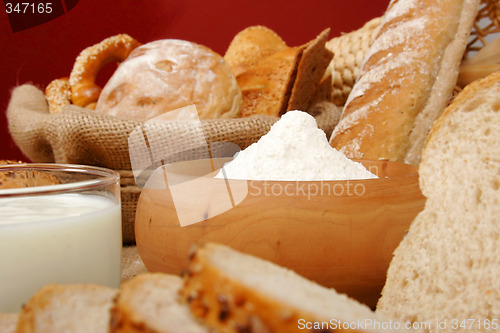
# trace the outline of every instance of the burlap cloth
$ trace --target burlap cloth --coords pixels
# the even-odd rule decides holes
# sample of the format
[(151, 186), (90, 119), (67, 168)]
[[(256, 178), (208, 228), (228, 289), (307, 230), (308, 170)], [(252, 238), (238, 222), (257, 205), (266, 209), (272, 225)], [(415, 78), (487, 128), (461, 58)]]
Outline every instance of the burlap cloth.
[[(124, 120), (72, 105), (67, 106), (60, 114), (50, 114), (44, 92), (32, 84), (24, 84), (13, 89), (7, 112), (7, 117), (10, 134), (23, 153), (33, 162), (50, 162), (91, 165), (104, 167), (119, 171), (121, 178), (122, 224), (124, 244), (133, 244), (135, 240), (134, 229), (136, 205), (142, 189), (137, 185), (131, 169), (129, 137), (133, 130), (145, 125), (138, 121)], [(255, 117), (218, 120), (201, 120), (203, 135), (207, 142), (230, 142), (244, 149), (268, 132), (271, 126), (279, 118), (267, 116), (253, 116)], [(194, 140), (199, 140), (199, 133), (192, 133), (193, 127), (181, 121), (162, 122), (153, 128), (149, 128), (150, 134), (155, 136), (155, 142), (165, 143), (169, 149), (180, 152), (192, 149)], [(329, 137), (340, 117), (340, 110), (332, 105), (316, 105), (313, 111), (319, 126)], [(193, 151), (188, 154), (172, 155), (168, 163), (183, 160), (200, 158), (199, 152)], [(150, 158), (146, 151), (144, 159)]]
[(148, 272), (140, 256), (136, 246), (124, 246), (122, 250), (122, 267), (121, 278), (122, 282), (134, 277), (138, 275), (143, 273)]

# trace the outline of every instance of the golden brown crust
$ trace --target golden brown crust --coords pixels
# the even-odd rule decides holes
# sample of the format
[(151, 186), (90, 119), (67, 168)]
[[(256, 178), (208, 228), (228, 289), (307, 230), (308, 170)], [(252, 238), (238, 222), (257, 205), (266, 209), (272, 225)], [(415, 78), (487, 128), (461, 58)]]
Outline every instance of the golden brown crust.
[(111, 309), (110, 332), (113, 333), (137, 333), (141, 332), (146, 333), (155, 333), (156, 331), (149, 328), (142, 318), (138, 318), (130, 306), (133, 292), (137, 287), (141, 285), (143, 278), (149, 276), (150, 272), (145, 275), (140, 275), (128, 280), (121, 285), (119, 294), (115, 298)]
[[(345, 106), (341, 120), (331, 137), (331, 145), (345, 153), (349, 158), (382, 159), (397, 161), (404, 161), (411, 145), (410, 136), (415, 130), (417, 120), (425, 124), (417, 129), (420, 136), (426, 135), (434, 118), (443, 110), (455, 83), (458, 67), (466, 41), (463, 34), (457, 35), (460, 27), (469, 25), (469, 31), (475, 16), (478, 0), (446, 1), (417, 0), (413, 1), (400, 0), (391, 2), (385, 15), (379, 32), (369, 51), (357, 82), (354, 87)], [(461, 55), (459, 46), (452, 45), (457, 37), (464, 41)], [(417, 118), (431, 102), (435, 106), (433, 110), (425, 110), (426, 114)], [(447, 68), (446, 73), (439, 72), (441, 68)], [(442, 63), (444, 58), (448, 63)], [(447, 49), (450, 44), (453, 48)]]
[[(311, 323), (316, 322), (326, 322), (321, 316), (294, 307), (291, 302), (284, 302), (260, 292), (256, 287), (249, 286), (243, 282), (232, 277), (224, 272), (213, 263), (213, 251), (217, 251), (215, 246), (209, 244), (198, 248), (190, 255), (188, 268), (184, 276), (184, 286), (181, 290), (181, 295), (189, 305), (194, 316), (199, 318), (209, 326), (220, 332), (245, 332), (249, 333), (256, 332), (322, 332), (327, 333), (335, 331), (332, 327), (319, 329), (301, 327), (298, 323), (302, 321)], [(351, 332), (359, 331), (352, 328)]]
[(241, 91), (230, 67), (218, 53), (203, 45), (183, 40), (171, 39), (163, 39), (144, 44), (132, 51), (126, 61), (121, 64), (108, 81), (99, 97), (96, 108), (98, 112), (124, 119), (144, 121), (187, 106), (195, 105), (200, 119), (209, 119), (232, 118), (239, 116), (241, 105)]
[(110, 333), (133, 333), (175, 332), (208, 333), (208, 329), (199, 323), (192, 317), (186, 304), (182, 302), (179, 296), (179, 290), (182, 285), (182, 280), (179, 276), (175, 275), (160, 273), (144, 273), (136, 276), (122, 283), (119, 295), (115, 298), (113, 306), (111, 310), (111, 318)]
[(309, 107), (315, 102), (320, 94), (328, 94), (328, 91), (316, 92), (334, 53), (325, 47), (330, 29), (326, 29), (314, 39), (307, 43), (299, 46), (286, 48), (276, 52), (262, 59), (237, 76), (238, 84), (242, 90), (243, 98), (242, 116), (246, 117), (259, 114), (274, 116), (280, 116), (286, 112), (292, 110), (308, 111)]
[(71, 87), (69, 83), (69, 78), (65, 77), (65, 78), (56, 79), (50, 82), (45, 89), (45, 93), (49, 108), (49, 112), (53, 114), (60, 113), (64, 107), (71, 104)]
[[(448, 115), (455, 112), (468, 102), (476, 95), (482, 90), (490, 87), (494, 83), (500, 83), (500, 70), (489, 75), (484, 78), (474, 81), (465, 87), (454, 99), (441, 115), (435, 122), (432, 128), (429, 133), (427, 140), (428, 141), (432, 140), (433, 136), (438, 132), (445, 120)], [(500, 105), (492, 105), (498, 112), (500, 109)], [(498, 93), (500, 97), (500, 89)]]
[(317, 318), (305, 313), (299, 313), (290, 306), (276, 301), (247, 287), (239, 282), (228, 278), (213, 266), (203, 249), (190, 258), (189, 268), (185, 275), (185, 283), (181, 293), (189, 305), (194, 316), (199, 318), (210, 326), (221, 332), (300, 332), (297, 324), (299, 319), (312, 322)]
[(141, 45), (138, 41), (126, 34), (121, 34), (109, 37), (98, 43), (83, 50), (77, 57), (69, 78), (69, 82), (71, 89), (71, 99), (73, 104), (84, 107), (96, 102), (102, 89), (95, 82), (96, 77), (100, 69), (105, 65), (111, 62), (120, 62), (126, 59), (132, 50)]
[(258, 114), (276, 116), (283, 114), (287, 109), (289, 99), (296, 75), (297, 69), (301, 55), (305, 47), (293, 47), (277, 52), (261, 61), (245, 72), (237, 76), (237, 81), (242, 93), (243, 102), (241, 116), (246, 117)]
[(231, 42), (224, 55), (224, 59), (231, 67), (236, 76), (249, 69), (263, 59), (277, 52), (287, 49), (288, 47), (281, 37), (272, 30), (264, 26), (251, 26), (237, 33)]
[(311, 105), (316, 90), (319, 86), (327, 68), (333, 57), (333, 52), (326, 48), (326, 44), (329, 35), (330, 29), (325, 29), (313, 40), (306, 44), (306, 46), (301, 56), (300, 62), (298, 66), (296, 78), (291, 92), (290, 99), (288, 103), (287, 110), (296, 110), (307, 111)]
[[(19, 172), (12, 169), (0, 169), (0, 189), (22, 188), (29, 186), (36, 186), (53, 185), (61, 183), (56, 177), (48, 173), (37, 171), (34, 172), (30, 175), (24, 172)], [(25, 164), (21, 161), (7, 160), (0, 160), (0, 165)]]

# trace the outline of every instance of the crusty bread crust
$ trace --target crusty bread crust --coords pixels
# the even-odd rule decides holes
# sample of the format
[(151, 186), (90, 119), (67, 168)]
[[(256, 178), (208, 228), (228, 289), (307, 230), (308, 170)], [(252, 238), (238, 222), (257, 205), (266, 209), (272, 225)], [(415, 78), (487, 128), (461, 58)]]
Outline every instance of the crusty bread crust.
[(235, 77), (249, 69), (265, 58), (277, 52), (287, 49), (288, 47), (281, 37), (272, 30), (264, 26), (257, 25), (259, 26), (251, 26), (243, 30), (236, 34), (227, 49), (224, 55), (224, 60), (232, 67)]
[[(432, 140), (433, 136), (435, 136), (440, 130), (448, 115), (455, 112), (460, 109), (470, 101), (471, 101), (471, 97), (478, 95), (482, 91), (494, 85), (500, 86), (500, 71), (496, 71), (498, 72), (493, 73), (482, 79), (475, 81), (468, 85), (454, 98), (453, 102), (449, 105), (438, 119), (437, 119), (429, 133), (428, 137), (428, 141)], [(497, 109), (497, 112), (500, 107), (500, 105), (493, 105), (492, 107)], [(500, 96), (500, 88), (497, 88), (499, 96)]]
[[(326, 333), (338, 331), (334, 326), (335, 320), (354, 322), (359, 319), (362, 323), (365, 319), (380, 319), (367, 307), (344, 295), (338, 294), (332, 289), (327, 289), (303, 278), (291, 271), (256, 257), (237, 252), (226, 246), (212, 243), (197, 247), (191, 254), (188, 268), (184, 276), (184, 286), (181, 290), (181, 295), (188, 303), (194, 316), (199, 318), (209, 326), (220, 332), (257, 332), (322, 332)], [(355, 324), (345, 331), (354, 332), (379, 332), (380, 330)], [(263, 284), (269, 284), (282, 289), (279, 293), (272, 295), (268, 286)], [(303, 325), (299, 323), (320, 323), (322, 328)], [(303, 301), (297, 301), (297, 293)], [(248, 273), (249, 266), (253, 273)], [(295, 293), (294, 298), (289, 293)]]
[(286, 111), (288, 104), (290, 93), (296, 78), (297, 68), (299, 64), (300, 58), (305, 46), (300, 46), (296, 47), (291, 47), (277, 52), (259, 62), (246, 71), (237, 76), (237, 81), (242, 93), (242, 107), (241, 116), (246, 117), (258, 114), (265, 115), (278, 116)]
[[(500, 290), (498, 286), (500, 247), (500, 226), (499, 222), (500, 210), (500, 129), (500, 71), (485, 78), (471, 83), (458, 95), (435, 122), (425, 144), (419, 169), (420, 186), (427, 199), (425, 207), (412, 223), (407, 234), (395, 251), (387, 273), (387, 279), (377, 306), (377, 312), (400, 321), (428, 323), (431, 328), (426, 332), (435, 333), (451, 331), (450, 327), (455, 323), (454, 332), (498, 332), (498, 327), (489, 325), (490, 321), (496, 322), (500, 316)], [(444, 320), (448, 320), (448, 330), (443, 329)], [(469, 320), (475, 320), (475, 325), (464, 325)]]
[(441, 1), (425, 0), (392, 0), (385, 14), (380, 30), (366, 57), (357, 81), (344, 107), (342, 118), (331, 137), (330, 142), (333, 147), (342, 151), (350, 158), (383, 159), (418, 164), (422, 145), (433, 122), (446, 106), (456, 81), (459, 64), (466, 46), (467, 39), (478, 10), (479, 0), (445, 0)]
[(179, 276), (161, 273), (145, 273), (136, 276), (122, 283), (119, 294), (115, 299), (111, 312), (111, 316), (110, 333), (175, 333), (179, 332), (192, 333), (208, 333), (208, 329), (194, 320), (189, 311), (187, 305), (182, 302), (178, 293), (182, 285), (182, 280)]
[[(278, 37), (271, 31), (262, 27), (254, 27), (245, 30), (232, 41), (238, 45), (243, 36), (251, 45), (246, 47), (240, 46), (241, 50), (239, 53), (248, 53), (243, 58), (251, 58), (251, 55), (255, 54), (253, 61), (247, 60), (240, 64), (233, 61), (233, 71), (238, 72), (237, 81), (242, 93), (242, 107), (241, 116), (246, 117), (254, 115), (261, 115), (280, 116), (289, 110), (298, 110), (307, 111), (317, 100), (318, 89), (327, 68), (334, 54), (326, 46), (330, 29), (325, 29), (316, 38), (305, 44), (293, 47), (288, 47), (284, 44), (277, 45), (275, 53), (268, 45), (268, 41), (260, 36), (264, 31), (266, 36)], [(236, 52), (230, 48), (231, 54)]]
[(333, 52), (326, 48), (326, 44), (331, 29), (325, 29), (313, 40), (308, 43), (301, 56), (301, 60), (297, 69), (296, 81), (293, 86), (287, 108), (287, 111), (294, 110), (308, 111), (311, 105), (313, 97), (320, 84), (327, 68), (333, 57)]
[(218, 53), (203, 45), (183, 40), (169, 39), (164, 39), (150, 42), (134, 49), (127, 58), (123, 61), (104, 86), (97, 102), (96, 111), (119, 118), (143, 121), (154, 118), (173, 110), (190, 105), (195, 103), (200, 119), (234, 118), (239, 116), (241, 107), (241, 92), (231, 68)]

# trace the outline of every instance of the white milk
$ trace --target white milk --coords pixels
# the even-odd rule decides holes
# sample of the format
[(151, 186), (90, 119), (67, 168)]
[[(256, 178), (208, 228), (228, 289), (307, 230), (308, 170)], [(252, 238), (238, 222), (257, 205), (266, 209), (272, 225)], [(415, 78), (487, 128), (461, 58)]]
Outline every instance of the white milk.
[(120, 282), (121, 268), (121, 213), (120, 204), (102, 196), (67, 193), (33, 197), (4, 198), (0, 199), (0, 312), (19, 312), (21, 305), (25, 302), (42, 286), (49, 283), (90, 283), (118, 287)]

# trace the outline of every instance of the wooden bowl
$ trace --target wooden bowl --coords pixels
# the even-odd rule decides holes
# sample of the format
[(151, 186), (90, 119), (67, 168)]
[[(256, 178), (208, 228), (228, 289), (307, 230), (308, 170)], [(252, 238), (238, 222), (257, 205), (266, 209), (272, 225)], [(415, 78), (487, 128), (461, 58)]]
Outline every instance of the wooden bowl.
[(411, 222), (424, 207), (425, 199), (419, 190), (417, 167), (405, 164), (383, 161), (360, 161), (371, 171), (379, 175), (380, 179), (339, 181), (256, 181), (215, 179), (213, 170), (221, 167), (228, 159), (215, 159), (174, 163), (156, 170), (149, 179), (139, 198), (137, 209), (135, 229), (138, 251), (148, 270), (179, 274), (186, 266), (189, 251), (194, 243), (216, 242), (228, 245), (237, 250), (263, 258), (288, 268), (324, 286), (331, 287), (374, 307), (385, 281), (386, 272), (394, 250), (404, 236)]

